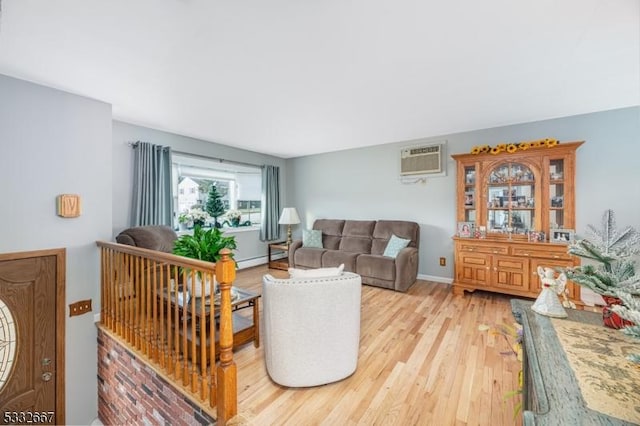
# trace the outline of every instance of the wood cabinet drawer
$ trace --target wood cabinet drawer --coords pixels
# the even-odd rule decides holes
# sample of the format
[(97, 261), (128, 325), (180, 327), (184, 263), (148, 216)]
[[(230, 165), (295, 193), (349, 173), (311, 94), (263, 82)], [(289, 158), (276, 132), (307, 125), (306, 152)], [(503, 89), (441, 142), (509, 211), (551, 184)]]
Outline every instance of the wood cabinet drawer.
[(481, 245), (465, 243), (460, 243), (460, 249), (467, 252), (472, 252), (490, 254), (508, 254), (508, 246), (499, 246)]
[(536, 258), (560, 259), (565, 260), (572, 260), (572, 257), (566, 251), (566, 247), (562, 246), (557, 249), (554, 247), (550, 247), (545, 247), (536, 248), (522, 247), (512, 247), (512, 255), (517, 256), (522, 256)]

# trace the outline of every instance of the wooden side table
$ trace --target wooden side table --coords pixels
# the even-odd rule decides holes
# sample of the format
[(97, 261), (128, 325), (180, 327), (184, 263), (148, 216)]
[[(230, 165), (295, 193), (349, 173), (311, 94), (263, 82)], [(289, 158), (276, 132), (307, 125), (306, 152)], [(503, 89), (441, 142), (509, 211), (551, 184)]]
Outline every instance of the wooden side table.
[[(289, 265), (288, 261), (288, 257), (289, 245), (285, 241), (268, 244), (268, 267), (273, 269), (288, 270)], [(273, 255), (285, 253), (287, 256), (283, 258), (273, 259)]]

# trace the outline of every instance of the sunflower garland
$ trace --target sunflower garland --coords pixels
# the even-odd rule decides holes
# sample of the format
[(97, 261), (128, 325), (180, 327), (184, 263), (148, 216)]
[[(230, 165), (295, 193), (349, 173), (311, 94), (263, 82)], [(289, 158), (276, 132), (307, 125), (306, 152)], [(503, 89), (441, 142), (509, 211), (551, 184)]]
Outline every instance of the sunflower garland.
[(557, 146), (559, 142), (557, 139), (549, 138), (531, 141), (525, 141), (518, 143), (501, 143), (493, 147), (486, 145), (480, 145), (472, 147), (471, 154), (475, 155), (489, 153), (493, 155), (496, 155), (502, 152), (513, 153), (519, 150), (523, 151), (528, 149), (545, 147), (550, 148)]
[(474, 146), (471, 152), (473, 154), (482, 154), (489, 153), (491, 149), (492, 148), (488, 145), (480, 145), (478, 146)]

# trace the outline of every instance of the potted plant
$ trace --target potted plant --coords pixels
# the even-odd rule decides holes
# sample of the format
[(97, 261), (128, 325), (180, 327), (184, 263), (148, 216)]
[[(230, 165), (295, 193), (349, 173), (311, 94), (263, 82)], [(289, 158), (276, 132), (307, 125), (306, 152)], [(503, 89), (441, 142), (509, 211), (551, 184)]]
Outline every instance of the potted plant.
[(209, 215), (204, 211), (200, 208), (194, 208), (189, 211), (191, 217), (193, 221), (194, 227), (197, 226), (203, 227), (206, 223), (209, 218)]
[(621, 304), (620, 292), (636, 296), (640, 294), (640, 275), (635, 275), (635, 263), (632, 257), (640, 252), (640, 235), (633, 227), (628, 227), (620, 231), (616, 229), (615, 216), (613, 210), (608, 210), (603, 214), (602, 229), (596, 229), (593, 225), (588, 225), (588, 238), (580, 239), (569, 246), (569, 253), (588, 260), (588, 264), (566, 269), (567, 278), (581, 286), (588, 288), (601, 296), (607, 305), (603, 310), (604, 324), (612, 328), (621, 328), (630, 325), (611, 310), (609, 306)]
[(238, 210), (230, 210), (225, 214), (226, 218), (230, 221), (230, 226), (235, 227), (236, 227), (240, 226), (241, 212)]
[(180, 226), (180, 230), (186, 230), (189, 226), (190, 228), (190, 222), (192, 225), (192, 220), (193, 220), (191, 216), (188, 212), (182, 212), (184, 213), (180, 213), (178, 217), (178, 221)]
[[(179, 237), (174, 243), (173, 254), (210, 262), (217, 262), (221, 257), (220, 252), (223, 248), (236, 249), (236, 245), (235, 236), (224, 236), (221, 230), (217, 228), (211, 228), (204, 231), (199, 224), (194, 227), (193, 235), (186, 234)], [(202, 297), (201, 290), (202, 286), (196, 283), (194, 290), (194, 297)], [(205, 292), (204, 296), (208, 296), (208, 290), (210, 286), (205, 285)], [(196, 279), (202, 279), (199, 275)], [(187, 283), (190, 289), (191, 284)], [(215, 287), (215, 279), (214, 281), (214, 289)]]

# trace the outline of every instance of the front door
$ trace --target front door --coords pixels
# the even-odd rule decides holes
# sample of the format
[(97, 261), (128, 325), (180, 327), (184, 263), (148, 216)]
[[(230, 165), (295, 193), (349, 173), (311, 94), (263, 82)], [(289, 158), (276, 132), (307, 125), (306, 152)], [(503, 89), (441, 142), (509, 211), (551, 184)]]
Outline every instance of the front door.
[(56, 382), (65, 378), (58, 377), (56, 372), (57, 360), (56, 333), (57, 329), (56, 306), (57, 301), (56, 292), (59, 279), (60, 257), (47, 251), (33, 252), (34, 258), (28, 254), (0, 255), (0, 416), (0, 424), (58, 424), (59, 419), (64, 419), (64, 413), (56, 413)]

